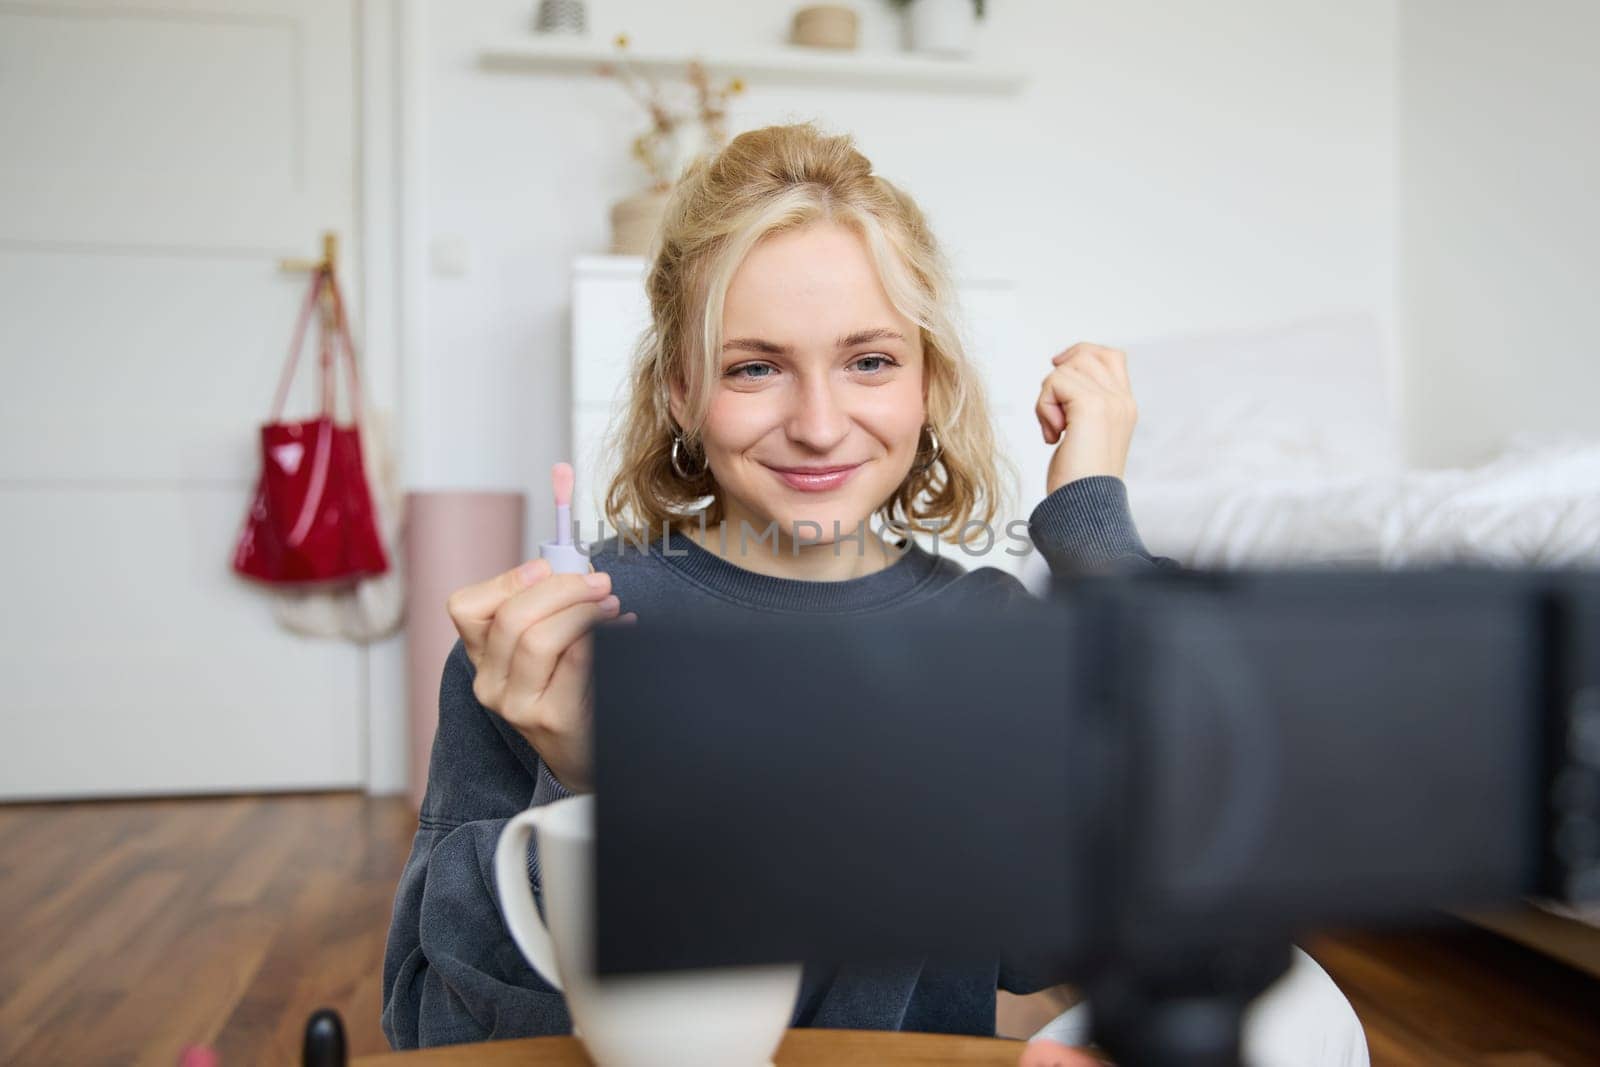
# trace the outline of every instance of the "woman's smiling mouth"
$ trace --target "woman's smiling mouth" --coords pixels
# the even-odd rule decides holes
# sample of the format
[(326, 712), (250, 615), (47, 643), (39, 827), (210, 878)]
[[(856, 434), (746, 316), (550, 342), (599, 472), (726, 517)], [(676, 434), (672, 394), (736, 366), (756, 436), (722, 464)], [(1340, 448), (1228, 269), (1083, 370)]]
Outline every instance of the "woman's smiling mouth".
[(851, 465), (784, 467), (768, 466), (789, 488), (804, 492), (821, 492), (834, 489), (844, 484), (862, 464), (858, 463)]

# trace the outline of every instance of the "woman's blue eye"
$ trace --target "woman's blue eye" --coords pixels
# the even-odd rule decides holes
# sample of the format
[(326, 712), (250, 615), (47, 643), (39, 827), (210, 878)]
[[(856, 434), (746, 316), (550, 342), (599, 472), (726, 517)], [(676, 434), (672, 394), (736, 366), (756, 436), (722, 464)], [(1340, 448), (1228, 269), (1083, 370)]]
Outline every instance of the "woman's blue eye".
[[(727, 377), (749, 380), (761, 380), (772, 376), (778, 369), (770, 364), (760, 363), (747, 363), (729, 369), (726, 373)], [(862, 357), (851, 364), (870, 375), (876, 375), (897, 364), (890, 356), (876, 354)]]

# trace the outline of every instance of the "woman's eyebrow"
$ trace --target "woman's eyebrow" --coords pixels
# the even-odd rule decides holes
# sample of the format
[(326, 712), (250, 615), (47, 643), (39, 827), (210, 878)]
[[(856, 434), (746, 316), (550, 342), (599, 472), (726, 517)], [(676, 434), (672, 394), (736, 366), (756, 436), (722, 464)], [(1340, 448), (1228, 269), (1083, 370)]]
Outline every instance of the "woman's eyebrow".
[[(792, 346), (778, 344), (757, 338), (735, 338), (724, 343), (723, 351), (742, 350), (779, 355), (791, 355), (793, 351)], [(836, 343), (838, 348), (844, 348), (879, 340), (906, 340), (902, 334), (890, 328), (879, 327), (860, 330), (840, 338)]]

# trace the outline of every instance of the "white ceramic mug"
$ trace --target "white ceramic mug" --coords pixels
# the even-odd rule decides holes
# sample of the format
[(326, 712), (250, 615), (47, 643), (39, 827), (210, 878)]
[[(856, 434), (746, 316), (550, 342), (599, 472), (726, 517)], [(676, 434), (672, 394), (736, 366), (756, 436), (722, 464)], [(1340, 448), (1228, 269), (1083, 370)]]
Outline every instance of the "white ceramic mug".
[[(585, 794), (524, 811), (508, 821), (498, 841), (495, 861), (497, 886), (504, 920), (521, 952), (544, 979), (564, 993), (576, 1033), (599, 1067), (656, 1067), (661, 1064), (694, 1064), (700, 1067), (757, 1067), (769, 1064), (792, 1017), (803, 971), (800, 964), (698, 970), (636, 976), (599, 978), (593, 973), (591, 945), (593, 797)], [(532, 896), (527, 867), (527, 842), (536, 831), (546, 921), (542, 921)]]

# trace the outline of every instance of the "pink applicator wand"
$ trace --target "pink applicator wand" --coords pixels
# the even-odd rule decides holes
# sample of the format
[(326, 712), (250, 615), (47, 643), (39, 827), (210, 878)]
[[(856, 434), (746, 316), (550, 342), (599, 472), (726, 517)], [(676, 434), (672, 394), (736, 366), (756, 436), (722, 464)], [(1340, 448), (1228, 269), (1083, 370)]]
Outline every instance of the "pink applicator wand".
[(591, 569), (589, 559), (572, 540), (571, 502), (575, 478), (572, 466), (566, 462), (557, 462), (552, 469), (552, 482), (556, 506), (557, 538), (553, 541), (546, 541), (541, 544), (541, 558), (550, 562), (552, 573), (588, 573)]

